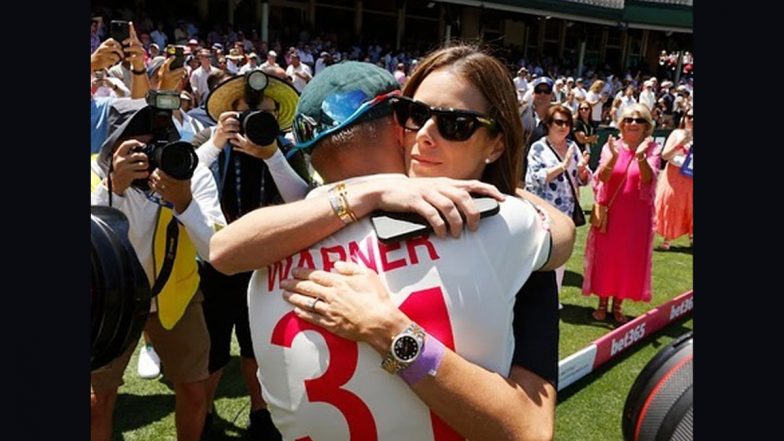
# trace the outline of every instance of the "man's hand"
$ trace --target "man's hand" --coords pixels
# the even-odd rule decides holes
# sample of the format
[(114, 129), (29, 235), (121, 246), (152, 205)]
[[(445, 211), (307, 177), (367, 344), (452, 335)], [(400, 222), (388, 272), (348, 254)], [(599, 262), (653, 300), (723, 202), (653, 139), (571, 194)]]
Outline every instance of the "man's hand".
[(218, 123), (212, 137), (212, 142), (217, 149), (222, 150), (228, 142), (235, 139), (240, 129), (238, 118), (238, 112), (234, 111), (226, 111), (219, 115)]
[(110, 38), (101, 43), (101, 45), (91, 55), (91, 70), (95, 71), (111, 67), (121, 61), (124, 57), (121, 44)]
[(114, 153), (112, 159), (113, 163), (111, 176), (112, 184), (112, 191), (117, 195), (121, 196), (134, 180), (147, 178), (149, 174), (148, 169), (149, 165), (147, 155), (143, 153), (131, 151), (136, 147), (145, 145), (137, 140), (125, 140), (117, 149)]
[(144, 59), (145, 51), (143, 46), (137, 36), (133, 23), (129, 21), (129, 37), (121, 43), (127, 46), (124, 48), (125, 56), (129, 61), (132, 69), (137, 71), (141, 70), (145, 70)]
[(176, 213), (181, 214), (187, 209), (192, 199), (191, 184), (191, 180), (178, 180), (173, 178), (158, 168), (153, 171), (149, 178), (150, 188), (160, 195), (162, 199), (173, 204)]
[(241, 134), (237, 133), (234, 138), (229, 141), (235, 148), (235, 150), (260, 159), (264, 160), (269, 158), (278, 150), (277, 141), (273, 140), (271, 144), (264, 146), (257, 145)]
[(174, 60), (174, 57), (170, 57), (166, 59), (158, 70), (156, 74), (159, 80), (158, 87), (159, 90), (180, 90), (180, 86), (183, 80), (187, 77), (187, 72), (184, 66), (170, 71), (170, 66)]

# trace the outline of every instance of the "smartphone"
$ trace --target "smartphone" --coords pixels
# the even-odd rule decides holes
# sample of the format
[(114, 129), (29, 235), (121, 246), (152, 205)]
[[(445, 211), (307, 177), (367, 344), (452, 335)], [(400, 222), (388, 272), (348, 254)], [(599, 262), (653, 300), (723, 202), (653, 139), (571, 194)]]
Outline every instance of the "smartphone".
[[(402, 213), (378, 211), (371, 214), (371, 222), (378, 238), (382, 243), (389, 244), (425, 234), (433, 231), (432, 227), (425, 218), (415, 213)], [(475, 197), (473, 199), (475, 205), (480, 212), (480, 218), (484, 218), (497, 214), (500, 210), (500, 205), (496, 199), (489, 197)]]
[(184, 53), (184, 46), (167, 45), (166, 50), (167, 57), (174, 57), (174, 59), (169, 67), (169, 71), (183, 67), (185, 58)]
[(110, 37), (125, 47), (128, 45), (123, 44), (124, 40), (128, 39), (130, 35), (129, 22), (120, 20), (112, 20), (110, 23)]

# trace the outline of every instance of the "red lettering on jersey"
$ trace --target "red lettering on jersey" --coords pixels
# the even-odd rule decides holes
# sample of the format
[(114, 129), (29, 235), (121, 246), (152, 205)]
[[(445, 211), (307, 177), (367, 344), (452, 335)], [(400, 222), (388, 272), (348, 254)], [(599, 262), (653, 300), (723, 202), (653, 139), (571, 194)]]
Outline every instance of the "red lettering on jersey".
[(419, 260), (415, 248), (418, 246), (422, 246), (426, 248), (431, 261), (437, 260), (440, 258), (437, 253), (433, 244), (429, 239), (429, 234), (406, 240), (406, 245), (408, 252), (410, 264), (418, 264)]
[[(324, 271), (329, 272), (334, 266), (334, 262), (344, 260), (346, 260), (346, 253), (343, 247), (339, 245), (327, 248), (321, 248), (322, 264)], [(329, 256), (331, 254), (337, 254), (338, 258), (331, 260)]]
[(372, 245), (374, 241), (372, 236), (368, 236), (365, 241), (365, 252), (360, 251), (359, 245), (355, 241), (350, 242), (348, 247), (351, 260), (359, 264), (361, 262), (365, 267), (377, 272), (374, 249)]
[(296, 267), (302, 267), (311, 269), (315, 269), (316, 267), (309, 249), (304, 249), (306, 250), (301, 251), (299, 255), (299, 260)]
[(406, 264), (405, 258), (398, 259), (390, 262), (388, 259), (387, 254), (392, 251), (397, 250), (401, 248), (400, 242), (388, 245), (378, 241), (378, 246), (381, 263), (382, 270), (385, 272), (398, 268), (405, 266)]
[(291, 256), (285, 259), (285, 266), (282, 261), (276, 262), (268, 267), (268, 292), (271, 292), (280, 282), (280, 281), (288, 278), (292, 265), (293, 260)]
[[(358, 346), (355, 342), (336, 336), (323, 328), (309, 323), (297, 317), (293, 312), (289, 312), (276, 324), (271, 337), (271, 343), (277, 345), (290, 348), (295, 337), (300, 333), (307, 330), (315, 331), (324, 338), (329, 355), (329, 363), (328, 367), (322, 376), (314, 379), (306, 379), (304, 385), (310, 402), (322, 402), (330, 404), (337, 408), (344, 416), (348, 425), (351, 441), (377, 440), (377, 430), (374, 419), (367, 405), (355, 394), (341, 387), (349, 381), (355, 372), (358, 361)], [(304, 440), (310, 437), (305, 437), (298, 440)]]

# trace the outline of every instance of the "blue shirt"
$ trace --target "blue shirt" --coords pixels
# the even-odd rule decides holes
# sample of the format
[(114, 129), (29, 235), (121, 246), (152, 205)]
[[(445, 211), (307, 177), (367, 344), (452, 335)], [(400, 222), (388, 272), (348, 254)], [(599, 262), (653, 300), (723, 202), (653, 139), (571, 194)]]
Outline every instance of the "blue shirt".
[(91, 98), (90, 118), (91, 128), (91, 154), (99, 153), (101, 146), (108, 136), (108, 115), (110, 106), (117, 99), (114, 97), (103, 97)]

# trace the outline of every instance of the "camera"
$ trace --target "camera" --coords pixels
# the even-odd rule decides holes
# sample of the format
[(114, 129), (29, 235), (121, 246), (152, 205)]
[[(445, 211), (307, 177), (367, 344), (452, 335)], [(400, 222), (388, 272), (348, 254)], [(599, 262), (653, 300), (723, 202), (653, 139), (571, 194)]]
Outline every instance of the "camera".
[(240, 126), (240, 133), (246, 136), (249, 140), (258, 145), (264, 146), (272, 143), (280, 133), (280, 129), (276, 118), (268, 112), (255, 110), (262, 100), (264, 91), (268, 84), (268, 78), (266, 74), (259, 70), (252, 70), (245, 73), (245, 80), (244, 97), (249, 109), (239, 114), (238, 119)]
[[(169, 141), (172, 130), (176, 130), (171, 123), (172, 110), (180, 107), (179, 93), (175, 91), (162, 91), (150, 90), (145, 98), (150, 109), (150, 125), (153, 139), (145, 145), (134, 148), (133, 152), (143, 153), (148, 157), (149, 172), (159, 168), (174, 179), (181, 180), (186, 180), (191, 178), (198, 164), (198, 158), (191, 143), (183, 141)], [(145, 191), (149, 190), (149, 184), (147, 179), (137, 179), (132, 182), (133, 186)]]
[(107, 364), (125, 352), (130, 345), (136, 343), (140, 336), (149, 312), (152, 293), (147, 277), (128, 238), (129, 224), (124, 214), (117, 209), (103, 206), (91, 206), (91, 285), (90, 289), (91, 309), (90, 319), (91, 329), (91, 345), (90, 368), (94, 370)]
[(268, 112), (255, 110), (247, 110), (239, 114), (237, 118), (240, 124), (240, 133), (246, 136), (249, 140), (258, 145), (263, 146), (270, 145), (276, 139), (280, 132), (279, 126), (276, 118)]

